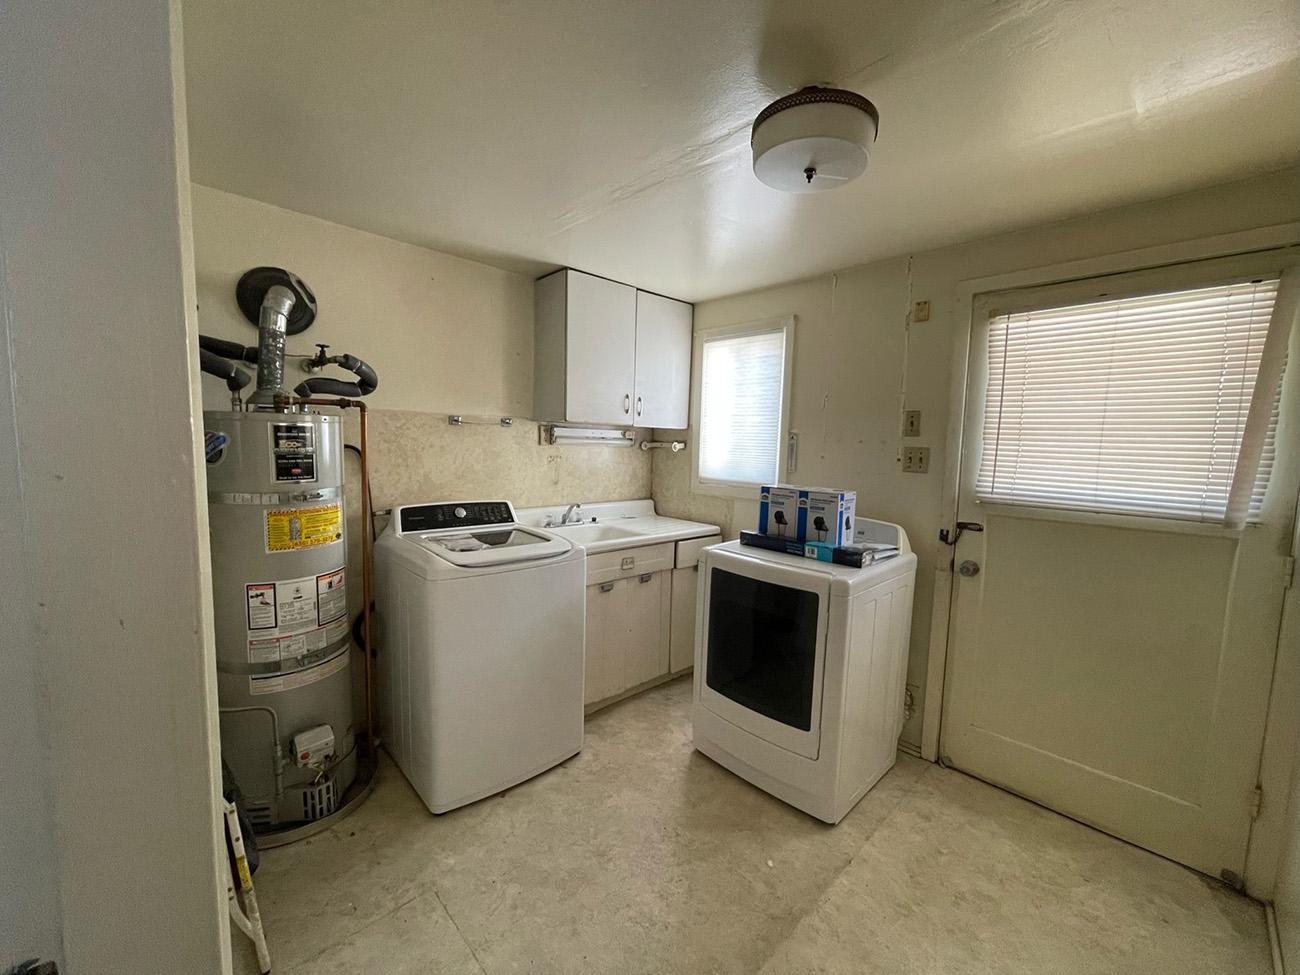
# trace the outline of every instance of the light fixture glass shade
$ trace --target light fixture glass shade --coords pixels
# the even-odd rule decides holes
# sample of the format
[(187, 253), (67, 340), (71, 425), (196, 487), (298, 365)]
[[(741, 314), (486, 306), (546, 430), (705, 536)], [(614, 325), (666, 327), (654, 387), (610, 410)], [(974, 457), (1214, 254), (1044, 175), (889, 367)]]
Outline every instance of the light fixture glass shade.
[(766, 185), (787, 192), (814, 192), (844, 185), (865, 171), (878, 127), (878, 115), (871, 102), (856, 93), (810, 87), (771, 104), (757, 118), (751, 136), (754, 174)]

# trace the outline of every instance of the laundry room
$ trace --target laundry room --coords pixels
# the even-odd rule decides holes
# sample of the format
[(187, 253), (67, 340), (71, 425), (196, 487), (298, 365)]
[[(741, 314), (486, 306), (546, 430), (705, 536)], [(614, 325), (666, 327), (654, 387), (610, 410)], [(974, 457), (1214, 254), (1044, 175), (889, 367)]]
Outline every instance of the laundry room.
[(0, 6), (0, 458), (4, 457), (5, 742), (0, 794), (0, 975), (463, 973), (1136, 973), (1300, 975), (1300, 210), (1300, 7), (1274, 2), (877, 2), (400, 0), (386, 5), (74, 1)]

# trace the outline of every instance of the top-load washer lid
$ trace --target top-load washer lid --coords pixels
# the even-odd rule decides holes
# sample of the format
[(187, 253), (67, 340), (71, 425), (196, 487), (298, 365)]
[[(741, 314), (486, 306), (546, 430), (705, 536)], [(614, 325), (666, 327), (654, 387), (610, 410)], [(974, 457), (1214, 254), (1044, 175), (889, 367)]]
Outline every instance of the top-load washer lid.
[(472, 567), (533, 560), (562, 554), (571, 550), (572, 545), (568, 540), (546, 535), (514, 525), (500, 525), (464, 532), (458, 530), (428, 533), (418, 536), (420, 544), (454, 565)]
[(393, 513), (396, 533), (454, 565), (466, 567), (484, 567), (549, 558), (567, 553), (574, 547), (570, 541), (536, 529), (522, 527), (515, 523), (513, 510), (508, 502), (491, 501), (487, 502), (449, 502), (402, 506)]

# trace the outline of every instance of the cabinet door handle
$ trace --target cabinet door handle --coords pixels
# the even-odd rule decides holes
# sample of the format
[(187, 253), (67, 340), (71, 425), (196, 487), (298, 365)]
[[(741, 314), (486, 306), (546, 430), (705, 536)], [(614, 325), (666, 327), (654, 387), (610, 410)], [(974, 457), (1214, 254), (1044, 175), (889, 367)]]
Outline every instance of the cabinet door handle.
[(602, 593), (608, 593), (614, 590), (615, 585), (612, 581), (608, 583), (600, 584), (599, 587), (599, 591)]
[(653, 577), (654, 573), (644, 573), (639, 576), (640, 583), (647, 583), (651, 581)]
[(636, 397), (636, 414), (638, 417), (642, 415), (642, 406), (643, 400), (641, 396)]
[(629, 413), (631, 408), (631, 398), (630, 394), (625, 394), (624, 398), (623, 407), (625, 414)]

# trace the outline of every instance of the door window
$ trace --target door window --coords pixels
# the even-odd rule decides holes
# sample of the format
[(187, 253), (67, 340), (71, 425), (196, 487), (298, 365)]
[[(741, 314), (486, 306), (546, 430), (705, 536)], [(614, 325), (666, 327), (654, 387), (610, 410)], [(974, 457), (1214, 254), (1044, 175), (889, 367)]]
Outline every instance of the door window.
[(715, 692), (756, 713), (802, 731), (811, 731), (816, 660), (819, 595), (813, 592), (759, 580), (715, 568), (711, 572), (706, 655), (706, 684)]
[(1277, 372), (1271, 370), (1258, 424), (1263, 443), (1252, 469), (1237, 471), (1279, 288), (1279, 276), (1218, 285), (992, 315), (988, 329), (986, 399), (976, 493), (982, 501), (1219, 522), (1225, 519), (1236, 479), (1242, 480), (1241, 507), (1257, 516), (1274, 459), (1277, 416)]

